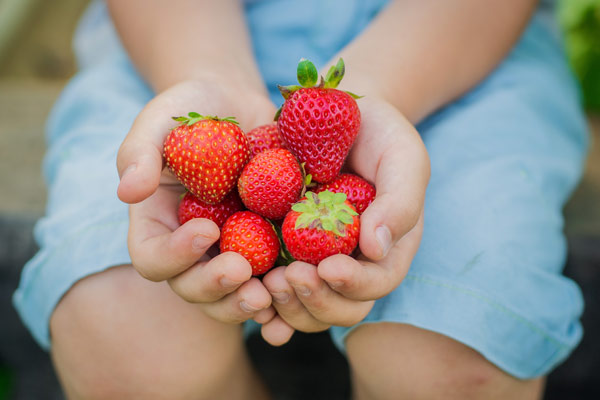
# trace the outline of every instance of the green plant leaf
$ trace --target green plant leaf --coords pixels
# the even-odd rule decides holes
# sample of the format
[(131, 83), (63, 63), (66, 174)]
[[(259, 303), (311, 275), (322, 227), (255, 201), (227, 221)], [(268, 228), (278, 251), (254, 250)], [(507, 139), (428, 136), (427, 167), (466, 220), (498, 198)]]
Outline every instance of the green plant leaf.
[(334, 193), (328, 190), (326, 190), (318, 193), (318, 197), (321, 202), (330, 202), (332, 201), (334, 197)]
[(324, 81), (324, 88), (336, 88), (340, 82), (343, 78), (345, 73), (345, 65), (343, 59), (339, 58), (339, 59), (335, 66), (331, 66), (326, 75)]
[(344, 223), (345, 224), (352, 224), (353, 222), (354, 221), (352, 216), (346, 212), (339, 212), (337, 215), (338, 219)]
[(291, 85), (285, 86), (279, 85), (277, 86), (284, 99), (287, 100), (293, 93), (301, 88), (301, 86), (297, 85)]
[(317, 69), (313, 63), (306, 59), (302, 58), (298, 64), (297, 71), (297, 79), (301, 86), (306, 88), (315, 86), (318, 80), (318, 73)]
[(333, 202), (336, 204), (341, 204), (345, 202), (347, 198), (347, 196), (346, 194), (342, 192), (338, 192), (333, 195)]

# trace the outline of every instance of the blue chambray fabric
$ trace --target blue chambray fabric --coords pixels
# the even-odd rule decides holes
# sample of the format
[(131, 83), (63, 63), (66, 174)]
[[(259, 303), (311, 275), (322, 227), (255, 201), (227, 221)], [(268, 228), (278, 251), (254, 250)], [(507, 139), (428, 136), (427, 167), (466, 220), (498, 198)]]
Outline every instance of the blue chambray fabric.
[[(572, 352), (583, 334), (579, 320), (583, 306), (580, 290), (575, 283), (561, 275), (566, 255), (561, 209), (580, 177), (587, 144), (586, 123), (579, 105), (578, 89), (565, 62), (559, 35), (551, 14), (551, 1), (543, 3), (515, 48), (497, 68), (472, 91), (425, 120), (417, 127), (430, 153), (432, 174), (425, 205), (425, 227), (422, 243), (405, 280), (393, 293), (377, 301), (372, 311), (361, 324), (385, 321), (409, 324), (440, 333), (472, 347), (503, 370), (521, 379), (546, 374)], [(44, 349), (51, 346), (48, 325), (52, 311), (65, 292), (78, 280), (112, 266), (130, 263), (126, 242), (128, 220), (127, 207), (117, 199), (116, 151), (138, 112), (154, 95), (132, 66), (120, 44), (102, 2), (94, 2), (83, 17), (74, 41), (80, 71), (65, 89), (54, 108), (47, 126), (48, 152), (43, 166), (49, 192), (46, 216), (37, 223), (35, 234), (41, 250), (26, 265), (13, 303), (38, 342)], [(275, 103), (282, 103), (275, 84), (295, 83), (295, 66), (301, 56), (323, 65), (366, 26), (386, 4), (386, 0), (263, 0), (244, 3), (256, 59)], [(335, 343), (343, 352), (345, 339), (354, 328), (335, 327), (330, 330)], [(248, 332), (256, 327), (248, 323)]]

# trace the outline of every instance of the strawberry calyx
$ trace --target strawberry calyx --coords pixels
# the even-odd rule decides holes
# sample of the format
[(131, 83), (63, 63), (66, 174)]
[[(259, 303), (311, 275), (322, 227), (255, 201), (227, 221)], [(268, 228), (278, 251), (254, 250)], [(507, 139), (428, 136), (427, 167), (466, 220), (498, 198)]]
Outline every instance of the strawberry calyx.
[[(277, 85), (278, 88), (284, 99), (286, 100), (296, 91), (303, 88), (313, 88), (336, 89), (343, 78), (345, 73), (345, 65), (342, 57), (340, 58), (335, 65), (331, 66), (324, 79), (321, 75), (319, 80), (318, 70), (312, 62), (302, 57), (297, 66), (297, 78), (300, 85)], [(355, 99), (359, 99), (363, 97), (355, 94), (349, 91), (343, 91)], [(275, 115), (274, 120), (277, 121), (282, 109), (280, 106)]]
[(200, 121), (205, 120), (224, 121), (232, 123), (236, 125), (240, 125), (234, 117), (230, 117), (220, 118), (216, 116), (207, 115), (207, 116), (202, 115), (196, 112), (189, 112), (188, 116), (184, 116), (172, 117), (172, 119), (176, 121), (181, 123), (181, 125), (186, 125), (190, 126)]
[(313, 192), (307, 192), (304, 198), (292, 206), (292, 210), (300, 214), (295, 223), (295, 230), (304, 228), (315, 229), (320, 229), (325, 231), (329, 231), (341, 237), (346, 236), (347, 230), (347, 225), (353, 224), (353, 216), (359, 215), (346, 201), (347, 197), (345, 193), (334, 193), (328, 190), (316, 194)]

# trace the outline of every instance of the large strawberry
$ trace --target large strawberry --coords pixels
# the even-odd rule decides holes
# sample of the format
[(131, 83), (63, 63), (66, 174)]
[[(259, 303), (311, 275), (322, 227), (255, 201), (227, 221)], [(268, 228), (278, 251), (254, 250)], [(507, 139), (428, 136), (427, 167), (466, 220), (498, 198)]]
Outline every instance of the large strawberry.
[(167, 165), (185, 187), (202, 201), (209, 204), (218, 204), (231, 191), (250, 156), (248, 141), (236, 121), (232, 118), (221, 119), (213, 116), (203, 116), (197, 113), (190, 112), (187, 117), (173, 117), (181, 124), (172, 130), (167, 137), (164, 144), (164, 157)]
[(280, 242), (273, 226), (267, 221), (255, 213), (248, 211), (242, 211), (234, 214), (226, 220), (221, 231), (220, 246), (220, 252), (234, 251), (240, 254), (247, 259), (251, 266), (253, 275), (260, 275), (266, 272), (273, 267), (280, 251)]
[(336, 89), (344, 74), (344, 64), (341, 58), (335, 66), (331, 67), (326, 76), (317, 87), (318, 73), (316, 68), (310, 61), (302, 59), (298, 65), (298, 80), (301, 86), (278, 86), (286, 101), (276, 116), (279, 129), (288, 147), (305, 166), (306, 172), (311, 175), (314, 181), (324, 183), (332, 180), (338, 175), (346, 157), (359, 131), (361, 119), (360, 111), (355, 100), (358, 96)]
[(252, 155), (255, 156), (261, 152), (268, 149), (286, 148), (285, 144), (276, 123), (271, 123), (269, 124), (259, 126), (247, 132), (246, 133)]
[(360, 224), (358, 215), (350, 203), (346, 201), (346, 195), (342, 193), (334, 193), (327, 190), (318, 194), (307, 192), (306, 197), (292, 207), (292, 211), (287, 214), (282, 225), (282, 235), (286, 248), (294, 259), (317, 265), (325, 258), (335, 254), (351, 254), (358, 244), (360, 228)]
[(303, 188), (303, 179), (300, 165), (292, 153), (285, 149), (270, 149), (258, 154), (245, 166), (238, 181), (238, 190), (240, 197), (247, 208), (267, 218), (275, 220), (282, 219), (299, 199)]
[(194, 218), (204, 218), (209, 219), (216, 223), (220, 229), (227, 219), (236, 212), (243, 210), (243, 205), (237, 193), (234, 189), (220, 203), (213, 205), (205, 203), (189, 192), (187, 192), (180, 202), (178, 210), (178, 218), (181, 225)]
[(314, 190), (317, 193), (327, 190), (336, 193), (344, 193), (347, 195), (347, 199), (355, 208), (358, 213), (362, 214), (375, 198), (376, 192), (375, 188), (368, 182), (355, 174), (345, 173), (340, 175), (331, 182), (317, 186)]

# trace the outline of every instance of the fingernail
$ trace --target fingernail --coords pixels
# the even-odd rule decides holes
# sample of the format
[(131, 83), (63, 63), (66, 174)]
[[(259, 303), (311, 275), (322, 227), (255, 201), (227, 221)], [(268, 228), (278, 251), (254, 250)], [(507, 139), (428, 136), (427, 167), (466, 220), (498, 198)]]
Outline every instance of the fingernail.
[(284, 292), (277, 292), (275, 293), (271, 293), (272, 296), (274, 300), (278, 303), (282, 304), (286, 304), (289, 300), (290, 296), (288, 293)]
[(389, 229), (384, 225), (383, 225), (376, 228), (375, 233), (376, 238), (381, 248), (382, 252), (382, 257), (386, 256), (391, 246), (391, 233)]
[(240, 304), (240, 308), (244, 311), (249, 313), (254, 312), (261, 310), (261, 308), (257, 308), (250, 305), (244, 301), (241, 301)]
[(308, 287), (300, 285), (301, 286), (294, 286), (295, 291), (299, 294), (303, 296), (309, 296), (312, 292)]
[(230, 279), (226, 277), (224, 277), (220, 279), (220, 283), (223, 287), (228, 288), (236, 287), (236, 286), (240, 285), (240, 282), (235, 282)]
[(137, 164), (135, 163), (130, 165), (124, 170), (124, 171), (121, 177), (122, 180), (127, 174), (129, 174), (137, 169)]
[(194, 237), (192, 243), (192, 248), (196, 251), (204, 251), (214, 243), (214, 238), (209, 237), (202, 235), (199, 234)]

